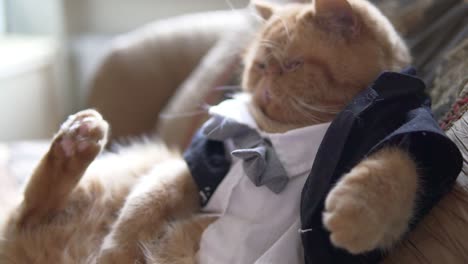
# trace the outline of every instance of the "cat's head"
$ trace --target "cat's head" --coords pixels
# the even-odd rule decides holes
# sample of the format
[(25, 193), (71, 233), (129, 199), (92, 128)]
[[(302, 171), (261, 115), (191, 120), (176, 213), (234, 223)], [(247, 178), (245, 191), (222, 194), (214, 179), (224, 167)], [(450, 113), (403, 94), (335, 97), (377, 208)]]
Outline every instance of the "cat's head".
[(381, 71), (388, 70), (397, 71), (408, 65), (411, 60), (408, 50), (403, 41), (386, 18), (372, 4), (365, 0), (316, 0), (310, 3), (279, 6), (270, 3), (255, 1), (254, 4), (260, 16), (265, 20), (262, 28), (246, 53), (244, 60), (243, 88), (252, 94), (254, 104), (266, 118), (280, 124), (289, 124), (297, 127), (330, 121), (357, 93), (368, 86)]

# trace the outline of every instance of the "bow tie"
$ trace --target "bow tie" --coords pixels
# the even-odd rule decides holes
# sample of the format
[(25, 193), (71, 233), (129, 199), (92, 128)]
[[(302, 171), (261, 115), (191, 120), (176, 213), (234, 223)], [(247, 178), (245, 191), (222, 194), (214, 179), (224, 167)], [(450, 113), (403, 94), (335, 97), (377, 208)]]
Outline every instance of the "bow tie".
[(270, 141), (264, 138), (255, 130), (246, 125), (237, 122), (231, 119), (218, 116), (214, 116), (206, 122), (202, 129), (203, 132), (208, 139), (219, 141), (223, 141), (231, 138), (236, 149), (230, 154), (243, 160), (243, 168), (245, 173), (256, 186), (260, 186), (264, 185), (276, 194), (280, 193), (286, 186), (289, 179), (286, 172), (279, 159)]

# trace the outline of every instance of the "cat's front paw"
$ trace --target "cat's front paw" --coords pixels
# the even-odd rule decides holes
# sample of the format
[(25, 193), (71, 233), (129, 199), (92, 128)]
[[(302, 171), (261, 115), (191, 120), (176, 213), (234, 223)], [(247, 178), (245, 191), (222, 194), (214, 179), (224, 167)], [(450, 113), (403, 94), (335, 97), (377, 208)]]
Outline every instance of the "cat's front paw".
[(54, 138), (53, 147), (54, 153), (60, 157), (71, 158), (73, 157), (88, 160), (94, 159), (101, 150), (105, 144), (107, 139), (108, 124), (97, 111), (90, 109), (79, 112), (73, 115), (69, 116), (67, 120), (63, 123), (59, 131)]
[[(372, 177), (370, 170), (365, 165), (354, 169), (343, 178), (330, 192), (325, 202), (325, 211), (323, 217), (323, 222), (325, 226), (331, 233), (330, 239), (335, 246), (342, 248), (354, 254), (357, 254), (372, 250), (378, 247), (382, 240), (386, 231), (386, 227), (379, 208), (375, 208), (377, 206), (372, 200), (374, 197), (372, 187), (366, 189), (366, 178)], [(380, 198), (385, 199), (383, 192)]]
[(397, 148), (385, 148), (365, 159), (344, 176), (330, 192), (325, 200), (325, 211), (323, 217), (324, 226), (331, 232), (331, 240), (334, 245), (355, 254), (372, 250), (377, 248), (388, 249), (401, 239), (408, 229), (409, 223), (413, 215), (418, 186), (418, 175), (415, 163), (406, 152)]

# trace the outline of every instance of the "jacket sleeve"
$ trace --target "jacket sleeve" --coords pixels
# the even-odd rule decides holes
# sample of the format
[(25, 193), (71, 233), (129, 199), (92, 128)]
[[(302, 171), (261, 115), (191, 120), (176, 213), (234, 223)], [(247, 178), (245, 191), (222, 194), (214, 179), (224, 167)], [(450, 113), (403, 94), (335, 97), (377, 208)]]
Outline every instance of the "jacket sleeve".
[(184, 154), (184, 158), (187, 164), (193, 178), (198, 187), (201, 198), (201, 202), (202, 206), (206, 205), (211, 196), (216, 188), (225, 177), (230, 167), (231, 162), (225, 153), (225, 149), (224, 142), (211, 140), (207, 139), (200, 128), (194, 136), (190, 145)]
[(405, 122), (396, 130), (385, 138), (370, 151), (373, 152), (385, 146), (398, 146), (408, 151), (410, 155), (416, 163), (419, 171), (421, 185), (421, 189), (414, 218), (412, 222), (413, 227), (425, 215), (429, 212), (432, 207), (451, 189), (462, 167), (462, 156), (456, 145), (449, 139), (439, 127), (428, 107), (422, 106), (407, 113)]

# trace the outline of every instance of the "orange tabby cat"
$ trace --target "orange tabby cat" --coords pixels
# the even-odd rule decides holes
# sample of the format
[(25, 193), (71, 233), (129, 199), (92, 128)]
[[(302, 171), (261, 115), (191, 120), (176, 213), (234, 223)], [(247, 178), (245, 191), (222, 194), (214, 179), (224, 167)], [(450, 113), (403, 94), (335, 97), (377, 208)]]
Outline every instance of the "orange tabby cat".
[[(149, 144), (137, 144), (115, 155), (109, 154), (91, 164), (106, 141), (107, 124), (96, 111), (86, 110), (70, 117), (57, 133), (49, 150), (40, 163), (29, 181), (21, 203), (11, 214), (4, 226), (0, 240), (0, 263), (136, 263), (194, 263), (200, 237), (205, 227), (211, 223), (212, 218), (194, 215), (199, 208), (198, 192), (185, 163), (179, 155), (169, 151), (161, 145)], [(383, 70), (399, 70), (411, 61), (406, 46), (385, 17), (366, 0), (316, 0), (312, 3), (281, 6), (257, 2), (255, 6), (266, 22), (245, 54), (245, 66), (242, 85), (253, 98), (250, 110), (263, 131), (282, 132), (292, 129), (330, 121), (359, 91), (363, 89)], [(387, 248), (397, 241), (406, 230), (411, 217), (418, 184), (415, 164), (405, 151), (394, 148), (382, 150), (364, 160), (343, 177), (327, 196), (324, 223), (331, 233), (331, 239), (334, 244), (353, 253), (361, 253), (377, 247)], [(387, 199), (379, 199), (384, 191)]]

